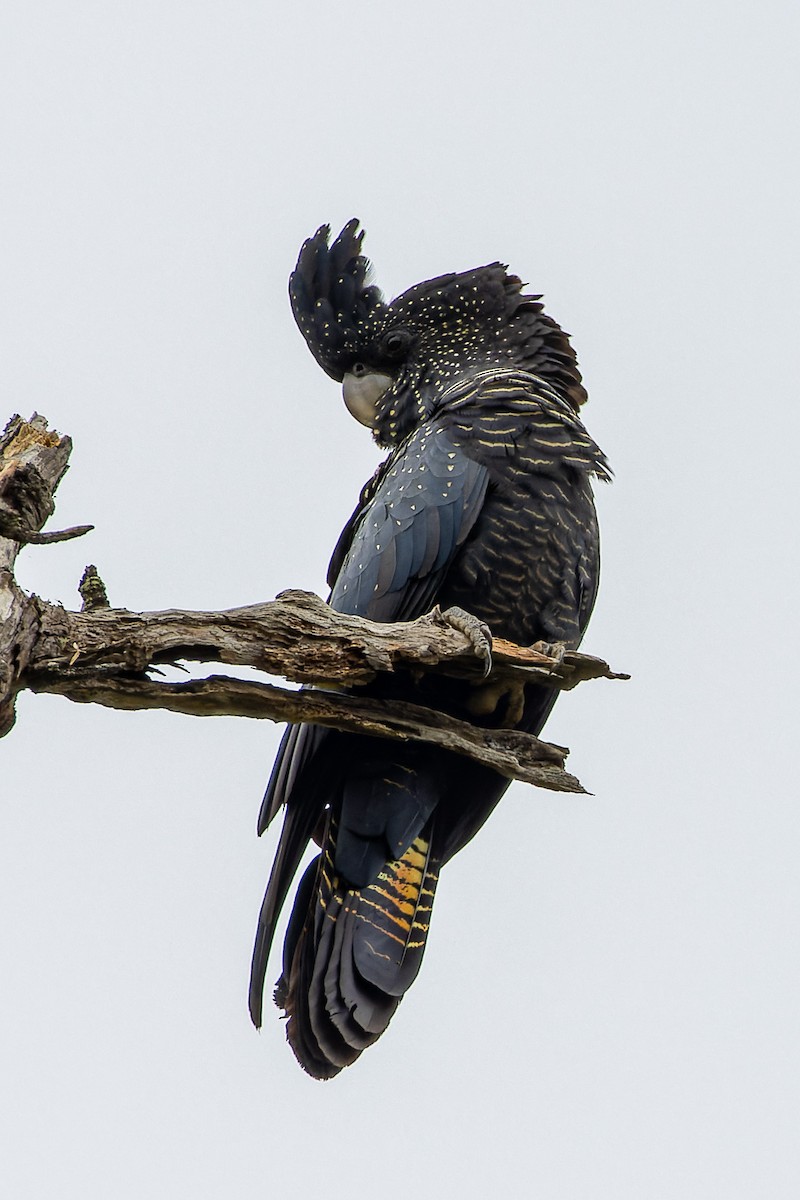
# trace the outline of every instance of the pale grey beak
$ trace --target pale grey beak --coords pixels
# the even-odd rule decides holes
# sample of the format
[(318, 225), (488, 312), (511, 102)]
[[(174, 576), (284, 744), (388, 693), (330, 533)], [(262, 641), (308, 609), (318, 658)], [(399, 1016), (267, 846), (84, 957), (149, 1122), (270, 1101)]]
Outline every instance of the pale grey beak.
[(343, 379), (343, 395), (347, 410), (362, 424), (371, 428), (375, 426), (377, 403), (393, 382), (392, 377), (382, 373), (366, 369), (358, 363), (354, 371), (345, 373)]

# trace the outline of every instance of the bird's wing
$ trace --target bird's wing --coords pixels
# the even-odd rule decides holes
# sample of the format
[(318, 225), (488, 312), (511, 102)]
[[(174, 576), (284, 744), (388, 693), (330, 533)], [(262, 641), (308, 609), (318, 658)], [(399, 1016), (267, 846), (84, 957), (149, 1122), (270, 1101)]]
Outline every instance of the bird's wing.
[(392, 454), (380, 464), (373, 475), (362, 488), (357, 505), (342, 530), (330, 560), (326, 577), (329, 588), (333, 588), (353, 539), (354, 534), (363, 514), (379, 489), (385, 475), (391, 469), (397, 454)]
[[(384, 622), (413, 620), (431, 609), (435, 602), (444, 575), (454, 555), (471, 532), (482, 506), (489, 477), (487, 469), (465, 453), (447, 433), (430, 421), (420, 428), (380, 468), (362, 491), (360, 505), (345, 527), (331, 561), (329, 604), (338, 611)], [(289, 727), (282, 741), (259, 815), (258, 830), (261, 834), (288, 799), (297, 780), (324, 734), (316, 727)]]
[[(418, 429), (367, 485), (364, 507), (349, 522), (349, 543), (336, 547), (340, 565), (332, 584), (331, 606), (340, 611), (381, 621), (412, 620), (432, 608), (448, 565), (471, 531), (480, 512), (488, 483), (488, 471), (465, 453), (441, 428), (431, 421)], [(288, 808), (261, 913), (252, 965), (250, 1003), (254, 1022), (260, 1024), (263, 984), (270, 944), (280, 909), (324, 806), (343, 756), (330, 750), (339, 736), (313, 726), (289, 726), (282, 741), (259, 815), (260, 833), (284, 804)], [(406, 795), (413, 812), (397, 813), (397, 781), (380, 778), (378, 790), (368, 771), (347, 784), (350, 789), (370, 788), (372, 824), (382, 824), (376, 808), (385, 809), (385, 828), (397, 828), (397, 844), (423, 826), (433, 800), (426, 795)], [(350, 826), (340, 832), (340, 852), (352, 860), (354, 871), (370, 873), (374, 865), (373, 832)], [(352, 796), (345, 809), (357, 813), (362, 806)]]
[(412, 620), (429, 610), (435, 601), (445, 570), (472, 529), (483, 503), (489, 471), (465, 453), (457, 443), (432, 421), (417, 429), (397, 454), (387, 462), (366, 505), (353, 524), (352, 538), (332, 583), (331, 606), (338, 611), (380, 621)]

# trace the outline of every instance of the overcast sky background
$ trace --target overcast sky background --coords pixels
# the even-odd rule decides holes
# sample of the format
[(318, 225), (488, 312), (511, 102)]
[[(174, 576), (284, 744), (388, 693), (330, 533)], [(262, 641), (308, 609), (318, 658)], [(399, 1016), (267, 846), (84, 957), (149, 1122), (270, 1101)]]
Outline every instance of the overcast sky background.
[(517, 784), (479, 837), (443, 873), (424, 970), (383, 1039), (333, 1083), (314, 1083), (296, 1065), (273, 1007), (259, 1037), (246, 1016), (246, 987), (254, 926), (277, 830), (258, 843), (254, 821), (280, 731), (265, 723), (117, 713), (26, 694), (0, 757), (0, 1173), (13, 1198), (406, 1196), (416, 1187), (438, 1197), (535, 1196), (547, 1200), (746, 1200), (799, 1195), (800, 804), (796, 777), (798, 544), (797, 505), (799, 10), (795, 2), (428, 4), (34, 1), (7, 6), (0, 22), (0, 420), (38, 410), (76, 443), (53, 526), (95, 522), (84, 541), (24, 551), (18, 566), (23, 585), (73, 607), (83, 565), (96, 562), (115, 606), (222, 608), (269, 598), (290, 585), (322, 591), (329, 552), (379, 454), (294, 330), (285, 288), (301, 242), (322, 222), (362, 217), (378, 281), (391, 296), (423, 278), (501, 258), (546, 297), (549, 310), (573, 334), (591, 398), (584, 419), (617, 470), (614, 486), (598, 491), (605, 563), (599, 603), (584, 647), (634, 675), (630, 684), (590, 683), (560, 701), (548, 728), (594, 797), (559, 797)]

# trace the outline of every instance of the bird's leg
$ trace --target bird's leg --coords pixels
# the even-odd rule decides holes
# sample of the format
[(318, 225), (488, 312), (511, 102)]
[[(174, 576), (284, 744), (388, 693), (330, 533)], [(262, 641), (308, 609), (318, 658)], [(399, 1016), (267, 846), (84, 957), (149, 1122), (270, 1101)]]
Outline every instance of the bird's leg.
[[(471, 693), (467, 705), (468, 710), (475, 716), (497, 715), (501, 717), (501, 726), (507, 728), (515, 728), (523, 717), (525, 702), (525, 684), (516, 679), (506, 680), (499, 678), (496, 682), (475, 688)], [(566, 650), (565, 642), (550, 643), (538, 640), (531, 648), (553, 660), (553, 669), (562, 663)]]
[(525, 696), (525, 685), (517, 680), (500, 678), (491, 683), (477, 686), (471, 689), (465, 701), (465, 707), (470, 714), (477, 717), (485, 717), (494, 716), (502, 728), (514, 728), (522, 718), (524, 712)]
[[(500, 678), (495, 682), (473, 690), (467, 705), (470, 712), (477, 716), (491, 715), (495, 714), (501, 717), (500, 726), (507, 728), (516, 727), (523, 717), (525, 702), (525, 684), (516, 679), (506, 680)], [(537, 641), (530, 648), (553, 660), (553, 669), (562, 663), (566, 650), (565, 642), (552, 643)]]
[[(479, 683), (470, 687), (463, 700), (464, 706), (471, 715), (477, 717), (501, 716), (502, 727), (514, 727), (522, 717), (524, 709), (524, 684), (506, 678), (483, 684)], [(484, 663), (483, 678), (487, 677), (492, 670), (492, 636), (489, 627), (472, 614), (458, 607), (452, 607), (444, 611), (438, 608), (434, 610), (435, 617), (468, 636), (477, 657)]]
[(483, 677), (488, 676), (492, 668), (492, 636), (488, 625), (472, 614), (461, 608), (456, 606), (451, 607), (444, 611), (437, 605), (433, 612), (434, 617), (449, 625), (465, 635), (469, 639), (475, 654), (483, 664)]

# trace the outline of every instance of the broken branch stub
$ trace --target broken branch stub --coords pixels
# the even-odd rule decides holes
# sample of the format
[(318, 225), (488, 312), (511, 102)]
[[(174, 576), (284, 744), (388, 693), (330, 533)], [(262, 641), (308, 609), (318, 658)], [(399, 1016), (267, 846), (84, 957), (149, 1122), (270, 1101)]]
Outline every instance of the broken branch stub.
[(35, 413), (28, 422), (16, 414), (9, 422), (0, 438), (0, 736), (8, 732), (15, 720), (15, 701), (20, 679), (26, 669), (38, 639), (37, 610), (14, 579), (15, 562), (22, 545), (36, 540), (43, 525), (54, 510), (54, 493), (66, 469), (72, 446), (71, 440), (47, 429), (47, 420)]

